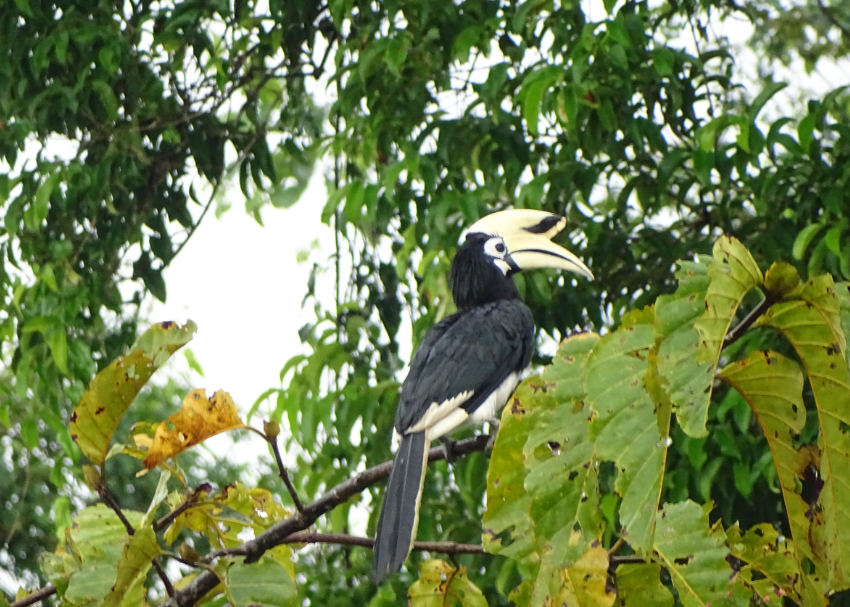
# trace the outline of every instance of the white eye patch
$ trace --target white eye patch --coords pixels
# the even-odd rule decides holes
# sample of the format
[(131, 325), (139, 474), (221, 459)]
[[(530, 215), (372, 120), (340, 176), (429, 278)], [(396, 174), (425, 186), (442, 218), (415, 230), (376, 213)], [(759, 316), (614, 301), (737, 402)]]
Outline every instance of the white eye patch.
[(500, 237), (492, 237), (485, 242), (484, 247), (484, 252), (489, 256), (498, 259), (503, 259), (507, 254), (507, 248), (502, 238)]

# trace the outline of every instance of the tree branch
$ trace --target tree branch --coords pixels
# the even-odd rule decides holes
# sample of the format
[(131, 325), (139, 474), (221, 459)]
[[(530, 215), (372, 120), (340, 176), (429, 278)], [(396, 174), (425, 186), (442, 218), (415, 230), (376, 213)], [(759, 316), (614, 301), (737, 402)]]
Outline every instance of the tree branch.
[(736, 326), (727, 333), (723, 340), (722, 349), (726, 348), (734, 343), (749, 329), (752, 324), (774, 304), (781, 300), (781, 296), (775, 295), (768, 291), (762, 301)]
[[(304, 510), (277, 523), (251, 541), (247, 542), (240, 547), (238, 554), (246, 556), (245, 563), (255, 562), (269, 549), (282, 543), (293, 534), (310, 526), (321, 516), (377, 482), (388, 477), (393, 465), (393, 461), (387, 461), (362, 472), (334, 487), (314, 502), (305, 506)], [(217, 576), (209, 571), (204, 571), (165, 603), (164, 607), (188, 607), (196, 602), (219, 583)], [(488, 434), (458, 442), (455, 446), (454, 452), (457, 456), (484, 450), (489, 440)], [(429, 462), (444, 459), (444, 449), (440, 446), (429, 450)], [(234, 550), (227, 553), (233, 554)]]
[(10, 604), (10, 607), (28, 607), (56, 594), (57, 590), (55, 586), (50, 583), (43, 588), (37, 590), (23, 598)]

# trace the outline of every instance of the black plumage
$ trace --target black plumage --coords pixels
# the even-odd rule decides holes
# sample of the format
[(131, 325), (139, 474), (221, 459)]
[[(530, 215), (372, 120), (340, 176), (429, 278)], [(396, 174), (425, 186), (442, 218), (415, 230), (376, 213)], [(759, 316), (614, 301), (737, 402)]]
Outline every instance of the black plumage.
[(532, 314), (521, 300), (511, 276), (520, 270), (549, 267), (574, 272), (592, 280), (592, 273), (576, 256), (550, 241), (567, 223), (563, 217), (535, 210), (517, 209), (492, 214), (474, 223), (452, 262), (451, 281), (452, 295), (458, 311), (435, 325), (427, 332), (412, 359), (408, 375), (403, 384), (394, 426), (399, 445), (387, 488), (376, 534), (373, 573), (377, 583), (400, 569), (415, 539), (428, 450), (431, 442), (466, 424), (494, 421), (517, 385), (532, 356), (534, 328)]
[[(404, 383), (396, 415), (395, 428), (401, 439), (388, 485), (379, 521), (375, 547), (374, 574), (376, 581), (399, 569), (408, 554), (415, 536), (425, 463), (430, 442), (467, 421), (483, 408), (490, 414), (477, 421), (493, 418), (515, 387), (521, 372), (529, 363), (533, 352), (533, 317), (528, 307), (523, 303), (509, 274), (517, 270), (500, 239), (481, 234), (471, 234), (453, 259), (451, 279), (453, 295), (458, 311), (433, 326), (426, 334), (412, 359), (408, 376)], [(453, 407), (466, 413), (453, 415), (461, 420), (443, 433), (440, 429), (438, 409), (455, 399), (460, 400)], [(485, 403), (506, 382), (501, 402)], [(429, 411), (433, 411), (435, 420), (423, 428), (417, 428)], [(484, 247), (489, 241), (497, 257), (488, 255)], [(505, 262), (507, 271), (495, 264), (496, 259)]]

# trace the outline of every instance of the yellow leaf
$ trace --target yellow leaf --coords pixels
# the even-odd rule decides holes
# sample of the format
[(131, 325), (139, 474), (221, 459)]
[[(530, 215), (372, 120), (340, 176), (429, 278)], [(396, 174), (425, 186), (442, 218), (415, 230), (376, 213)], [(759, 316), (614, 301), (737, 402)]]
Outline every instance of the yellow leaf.
[(236, 407), (230, 395), (223, 391), (216, 392), (208, 400), (205, 389), (198, 389), (189, 393), (184, 400), (181, 410), (160, 424), (156, 432), (152, 446), (144, 463), (146, 468), (150, 469), (166, 459), (182, 452), (221, 432), (246, 427), (239, 418)]
[(420, 578), (408, 589), (408, 604), (412, 607), (441, 607), (445, 605), (452, 605), (460, 607), (486, 607), (487, 603), (479, 588), (468, 579), (466, 567), (461, 566), (456, 568), (438, 559), (424, 560), (420, 567)]

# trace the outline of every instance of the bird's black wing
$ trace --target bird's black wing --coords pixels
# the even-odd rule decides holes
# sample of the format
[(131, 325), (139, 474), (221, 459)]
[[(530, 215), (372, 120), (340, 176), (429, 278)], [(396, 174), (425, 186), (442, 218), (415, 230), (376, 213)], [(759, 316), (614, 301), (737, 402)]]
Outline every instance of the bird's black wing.
[(401, 434), (416, 424), (435, 402), (438, 406), (470, 390), (473, 394), (460, 405), (468, 413), (474, 411), (511, 373), (523, 370), (531, 359), (534, 326), (531, 312), (521, 300), (510, 299), (493, 302), (448, 317), (429, 330), (412, 359), (408, 375), (404, 382), (396, 416), (395, 429)]

